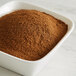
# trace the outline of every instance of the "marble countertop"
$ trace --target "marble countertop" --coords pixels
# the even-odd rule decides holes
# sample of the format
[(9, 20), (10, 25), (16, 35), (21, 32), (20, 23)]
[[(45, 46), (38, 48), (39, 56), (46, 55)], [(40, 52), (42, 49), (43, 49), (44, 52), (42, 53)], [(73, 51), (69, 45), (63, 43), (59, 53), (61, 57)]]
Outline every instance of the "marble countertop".
[[(72, 33), (64, 42), (54, 55), (49, 63), (49, 65), (48, 63), (46, 67), (45, 65), (45, 68), (37, 75), (35, 76), (76, 76), (76, 26), (74, 30)], [(72, 19), (75, 23), (76, 25), (76, 0), (25, 0), (28, 2), (34, 3), (41, 6), (49, 9), (59, 13), (63, 14), (67, 16), (67, 15), (72, 18)], [(0, 68), (0, 76), (23, 76), (21, 75), (20, 75), (11, 71), (8, 70), (1, 67)], [(0, 6), (4, 4), (9, 1), (12, 1), (10, 0), (0, 0)]]

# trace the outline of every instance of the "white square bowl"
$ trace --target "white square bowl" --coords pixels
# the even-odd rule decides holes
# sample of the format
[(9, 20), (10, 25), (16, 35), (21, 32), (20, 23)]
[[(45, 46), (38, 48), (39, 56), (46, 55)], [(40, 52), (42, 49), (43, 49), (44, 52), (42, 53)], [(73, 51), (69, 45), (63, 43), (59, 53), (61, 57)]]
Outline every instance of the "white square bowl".
[(56, 52), (56, 50), (62, 43), (70, 34), (72, 31), (74, 27), (74, 22), (70, 19), (67, 17), (63, 17), (65, 16), (59, 15), (59, 14), (46, 9), (39, 7), (41, 6), (35, 6), (37, 5), (27, 3), (23, 1), (13, 1), (8, 3), (7, 3), (1, 7), (0, 8), (0, 17), (2, 17), (2, 16), (7, 14), (16, 10), (23, 9), (33, 9), (41, 11), (49, 14), (53, 16), (58, 19), (62, 20), (64, 22), (68, 25), (68, 30), (66, 34), (58, 43), (47, 55), (40, 59), (35, 61), (30, 61), (21, 59), (11, 55), (5, 53), (1, 51), (0, 52), (0, 66), (2, 66), (6, 68), (21, 74), (27, 76), (32, 76), (38, 73), (42, 68), (42, 67), (46, 66), (44, 65), (48, 63), (47, 62), (50, 60), (51, 56), (55, 53), (53, 52)]

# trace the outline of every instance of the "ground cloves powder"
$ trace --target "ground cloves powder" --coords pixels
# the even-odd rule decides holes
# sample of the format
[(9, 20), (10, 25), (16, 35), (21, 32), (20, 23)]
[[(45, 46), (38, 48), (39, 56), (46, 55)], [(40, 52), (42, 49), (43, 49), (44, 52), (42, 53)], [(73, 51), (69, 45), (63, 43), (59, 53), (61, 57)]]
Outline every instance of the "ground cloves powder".
[(43, 57), (55, 46), (66, 33), (67, 31), (67, 25), (63, 22), (57, 19), (50, 15), (46, 14), (46, 13), (35, 10), (19, 10), (15, 11), (6, 15), (1, 17), (0, 20), (0, 50), (4, 52), (20, 58), (22, 59), (29, 60), (37, 60)]

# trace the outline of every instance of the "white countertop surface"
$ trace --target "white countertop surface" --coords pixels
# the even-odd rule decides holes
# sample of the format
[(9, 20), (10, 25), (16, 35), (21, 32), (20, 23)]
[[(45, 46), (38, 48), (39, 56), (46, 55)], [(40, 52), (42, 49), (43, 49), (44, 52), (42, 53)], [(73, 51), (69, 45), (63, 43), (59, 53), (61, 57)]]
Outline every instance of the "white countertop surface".
[[(64, 42), (54, 55), (49, 63), (50, 64), (47, 64), (43, 70), (37, 75), (35, 76), (76, 76), (76, 26), (74, 30), (72, 33)], [(25, 1), (34, 3), (38, 5), (42, 5), (40, 6), (45, 7), (51, 10), (55, 11), (59, 13), (64, 14), (67, 16), (67, 15), (71, 17), (75, 22), (76, 25), (76, 0), (25, 0)], [(23, 76), (21, 75), (20, 75), (14, 72), (8, 70), (1, 67), (0, 68), (0, 76)], [(7, 2), (12, 0), (0, 0), (0, 6), (1, 6)]]

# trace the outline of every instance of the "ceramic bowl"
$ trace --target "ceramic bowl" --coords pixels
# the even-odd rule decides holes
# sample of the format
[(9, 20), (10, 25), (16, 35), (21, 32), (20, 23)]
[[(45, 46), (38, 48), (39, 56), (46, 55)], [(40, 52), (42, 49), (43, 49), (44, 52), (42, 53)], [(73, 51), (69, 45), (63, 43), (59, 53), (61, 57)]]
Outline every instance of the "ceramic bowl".
[(16, 10), (25, 9), (33, 9), (41, 11), (49, 14), (53, 16), (58, 19), (62, 20), (64, 22), (68, 25), (68, 30), (66, 34), (57, 44), (47, 55), (40, 59), (35, 61), (30, 61), (21, 59), (14, 56), (8, 54), (1, 51), (0, 52), (0, 66), (4, 67), (11, 70), (21, 74), (25, 76), (33, 76), (37, 74), (50, 60), (53, 55), (57, 50), (58, 46), (59, 48), (60, 46), (63, 42), (70, 34), (72, 31), (74, 27), (74, 21), (73, 23), (72, 19), (69, 18), (61, 15), (57, 13), (47, 9), (41, 7), (37, 5), (28, 3), (23, 1), (11, 1), (13, 2), (9, 2), (4, 5), (1, 7), (0, 8), (0, 17), (1, 17), (7, 14)]

